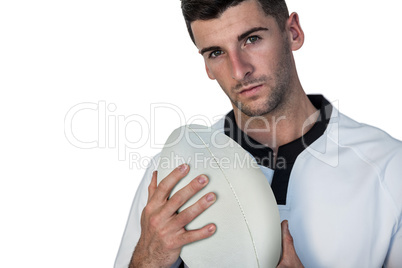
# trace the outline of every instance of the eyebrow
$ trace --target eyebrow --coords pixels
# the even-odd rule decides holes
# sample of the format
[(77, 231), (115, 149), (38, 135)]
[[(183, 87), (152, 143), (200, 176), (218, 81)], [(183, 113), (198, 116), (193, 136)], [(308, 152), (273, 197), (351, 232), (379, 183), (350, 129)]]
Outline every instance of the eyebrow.
[(247, 37), (249, 35), (255, 32), (262, 31), (268, 31), (268, 28), (262, 27), (255, 27), (238, 36), (238, 41), (240, 41)]
[[(268, 31), (268, 28), (262, 27), (255, 27), (251, 29), (238, 36), (238, 41), (240, 41), (247, 37), (249, 35), (255, 32), (262, 31)], [(210, 47), (204, 48), (200, 50), (200, 54), (202, 55), (207, 52), (210, 51), (221, 50), (221, 47), (217, 46), (212, 46)]]
[(206, 52), (210, 51), (221, 50), (221, 47), (217, 46), (210, 46), (212, 47), (208, 47), (201, 50), (200, 53), (202, 55)]

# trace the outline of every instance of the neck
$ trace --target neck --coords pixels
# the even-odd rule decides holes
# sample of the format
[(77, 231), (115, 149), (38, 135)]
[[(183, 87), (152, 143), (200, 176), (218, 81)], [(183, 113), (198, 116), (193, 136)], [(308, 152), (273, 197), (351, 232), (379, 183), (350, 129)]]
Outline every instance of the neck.
[(319, 115), (316, 108), (312, 104), (300, 85), (299, 89), (295, 90), (290, 94), (292, 96), (286, 96), (286, 101), (269, 113), (261, 116), (250, 117), (246, 115), (234, 106), (235, 119), (238, 126), (242, 131), (255, 140), (271, 148), (276, 156), (279, 147), (299, 138), (309, 131), (316, 121)]

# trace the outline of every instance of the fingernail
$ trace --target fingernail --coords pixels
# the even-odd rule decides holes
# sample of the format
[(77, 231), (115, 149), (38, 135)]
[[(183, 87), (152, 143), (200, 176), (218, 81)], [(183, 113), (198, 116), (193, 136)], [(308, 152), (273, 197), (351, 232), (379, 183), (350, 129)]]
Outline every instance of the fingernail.
[(215, 231), (215, 227), (216, 226), (212, 225), (208, 228), (208, 231), (212, 233), (213, 232)]
[(188, 166), (187, 164), (183, 164), (179, 166), (179, 169), (181, 172), (185, 172), (187, 170)]
[(205, 184), (207, 182), (207, 178), (204, 176), (202, 175), (198, 177), (198, 182), (201, 184)]
[(215, 195), (213, 193), (209, 193), (206, 197), (206, 200), (209, 202), (211, 202), (215, 200)]

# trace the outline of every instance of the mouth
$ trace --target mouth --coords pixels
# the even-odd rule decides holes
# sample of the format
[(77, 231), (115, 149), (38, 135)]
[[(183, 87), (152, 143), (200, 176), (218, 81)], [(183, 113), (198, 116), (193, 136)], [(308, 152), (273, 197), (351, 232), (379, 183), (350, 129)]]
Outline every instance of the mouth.
[(250, 95), (256, 93), (262, 86), (262, 84), (258, 85), (257, 85), (249, 87), (243, 89), (238, 93), (241, 95)]

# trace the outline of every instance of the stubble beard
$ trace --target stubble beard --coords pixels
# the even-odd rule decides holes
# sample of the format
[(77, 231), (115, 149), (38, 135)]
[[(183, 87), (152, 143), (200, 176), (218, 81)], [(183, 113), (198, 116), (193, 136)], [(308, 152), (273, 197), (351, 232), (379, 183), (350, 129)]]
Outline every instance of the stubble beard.
[(264, 83), (267, 87), (269, 81), (275, 82), (271, 88), (269, 96), (266, 96), (266, 100), (263, 104), (258, 107), (252, 102), (248, 104), (243, 103), (239, 101), (233, 99), (229, 97), (233, 104), (242, 112), (248, 116), (251, 117), (263, 116), (271, 113), (276, 110), (280, 109), (284, 104), (290, 91), (291, 77), (291, 69), (292, 63), (290, 47), (288, 42), (284, 41), (284, 46), (283, 51), (280, 62), (278, 62), (274, 78), (265, 76), (260, 77), (256, 79), (251, 79), (240, 83), (231, 89), (234, 93), (239, 88), (255, 83)]

